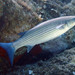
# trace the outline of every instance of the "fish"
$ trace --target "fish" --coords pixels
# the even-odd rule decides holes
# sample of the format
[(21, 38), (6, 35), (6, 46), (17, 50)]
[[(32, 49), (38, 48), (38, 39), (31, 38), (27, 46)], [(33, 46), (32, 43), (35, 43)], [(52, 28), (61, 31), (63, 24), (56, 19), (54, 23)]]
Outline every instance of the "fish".
[(13, 42), (7, 43), (0, 43), (0, 47), (1, 47), (6, 50), (6, 51), (8, 54), (8, 56), (10, 60), (11, 65), (13, 66), (14, 53), (18, 50), (17, 49), (21, 48), (19, 47), (27, 46), (27, 53), (29, 53), (34, 46), (39, 44), (44, 43), (50, 40), (52, 40), (60, 36), (65, 33), (70, 29), (75, 26), (75, 16), (62, 16), (64, 17), (60, 17), (48, 20), (44, 22), (40, 23), (34, 27), (27, 31), (22, 33), (22, 36), (17, 40)]

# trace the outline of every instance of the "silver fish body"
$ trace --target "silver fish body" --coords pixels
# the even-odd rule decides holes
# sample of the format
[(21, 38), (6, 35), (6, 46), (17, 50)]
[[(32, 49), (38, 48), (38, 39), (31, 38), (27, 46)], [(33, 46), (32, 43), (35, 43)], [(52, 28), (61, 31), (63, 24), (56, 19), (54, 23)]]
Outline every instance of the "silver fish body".
[(46, 42), (55, 38), (61, 35), (70, 29), (74, 26), (75, 26), (75, 16), (63, 16), (65, 17), (61, 17), (49, 20), (39, 24), (28, 31), (18, 40), (15, 42), (13, 42), (13, 45), (15, 49), (16, 50), (21, 47), (24, 46), (32, 46), (42, 43)]

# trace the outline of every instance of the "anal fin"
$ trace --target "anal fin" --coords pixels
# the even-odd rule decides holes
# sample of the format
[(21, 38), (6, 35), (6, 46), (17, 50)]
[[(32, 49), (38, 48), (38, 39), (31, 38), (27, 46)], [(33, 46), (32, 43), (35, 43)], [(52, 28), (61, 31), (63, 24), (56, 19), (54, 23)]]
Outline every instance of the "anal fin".
[(34, 46), (27, 46), (27, 53), (29, 53)]
[(33, 46), (27, 46), (28, 48), (27, 49), (27, 53), (29, 53), (35, 56), (41, 53), (42, 51), (42, 47), (41, 49), (40, 45), (37, 45)]

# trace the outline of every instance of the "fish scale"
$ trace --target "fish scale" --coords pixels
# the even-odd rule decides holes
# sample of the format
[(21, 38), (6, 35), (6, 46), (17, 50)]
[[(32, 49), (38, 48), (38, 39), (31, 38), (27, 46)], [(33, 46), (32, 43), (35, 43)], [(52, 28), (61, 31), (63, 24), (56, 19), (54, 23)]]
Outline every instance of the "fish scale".
[(63, 34), (73, 27), (75, 26), (75, 16), (63, 16), (65, 17), (60, 17), (46, 21), (39, 24), (26, 32), (22, 37), (15, 41), (10, 43), (0, 43), (0, 46), (6, 50), (8, 54), (10, 61), (11, 65), (13, 65), (13, 60), (15, 51), (17, 51), (17, 49), (21, 48), (19, 47), (27, 46), (28, 47), (27, 52), (29, 52), (30, 51), (32, 47), (30, 46), (32, 46), (43, 43), (56, 38)]
[[(28, 42), (31, 43), (33, 40), (36, 40), (36, 44), (38, 44), (36, 39), (40, 38), (41, 39), (41, 38), (44, 38), (52, 34), (50, 34), (52, 31), (54, 31), (54, 29), (56, 28), (55, 26), (58, 24), (55, 24), (55, 26), (54, 26), (54, 23), (52, 27), (52, 23), (47, 24), (43, 26), (43, 25), (41, 27), (39, 26), (39, 27), (37, 26), (38, 28), (36, 28), (36, 30), (32, 29), (32, 31), (31, 30), (28, 32), (28, 34), (25, 34), (22, 38), (22, 39), (17, 42), (21, 42), (22, 40), (24, 40), (22, 43), (24, 44), (24, 41), (25, 41), (25, 44), (27, 42), (28, 43)], [(45, 36), (45, 37), (42, 36)], [(61, 22), (60, 22), (61, 23)], [(39, 27), (40, 27), (40, 28)], [(29, 34), (29, 35), (28, 35)], [(49, 35), (48, 34), (49, 34)], [(17, 43), (18, 44), (18, 43)], [(21, 45), (22, 45), (22, 44)], [(30, 45), (30, 44), (29, 44)], [(31, 45), (32, 45), (32, 44)]]
[[(21, 43), (22, 40), (23, 40), (28, 43), (29, 42), (33, 41), (33, 38), (35, 40), (39, 38), (41, 39), (41, 38), (46, 38), (41, 36), (47, 35), (46, 34), (50, 34), (51, 31), (52, 31), (54, 28), (53, 29), (51, 28), (51, 29), (45, 28), (45, 29), (43, 27), (42, 32), (41, 29), (37, 30), (35, 32), (30, 33), (28, 36), (24, 37), (25, 35), (23, 37), (22, 40), (17, 41)], [(22, 42), (24, 44), (24, 42)], [(36, 42), (37, 43), (37, 41)], [(52, 29), (52, 30), (51, 29)], [(32, 33), (33, 33), (33, 34)]]

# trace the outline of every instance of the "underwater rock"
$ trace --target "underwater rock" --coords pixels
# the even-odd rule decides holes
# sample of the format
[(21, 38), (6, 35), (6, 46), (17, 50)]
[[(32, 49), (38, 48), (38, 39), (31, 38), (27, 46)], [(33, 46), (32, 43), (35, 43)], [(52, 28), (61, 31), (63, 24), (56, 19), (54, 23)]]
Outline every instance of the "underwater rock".
[[(18, 4), (23, 8), (21, 8), (17, 6), (16, 5), (13, 1), (15, 0), (9, 0), (7, 1), (3, 1), (2, 5), (4, 3), (5, 3), (3, 7), (4, 12), (3, 13), (3, 17), (2, 15), (3, 20), (2, 20), (4, 24), (4, 26), (2, 32), (0, 32), (0, 41), (3, 42), (10, 42), (15, 40), (19, 38), (19, 36), (17, 35), (20, 31), (21, 32), (25, 31), (31, 28), (36, 25), (36, 24), (42, 20), (40, 16), (34, 11), (36, 10), (33, 10), (35, 7), (31, 2), (27, 0), (26, 2), (22, 2), (24, 3), (28, 6), (22, 6), (22, 4)], [(29, 7), (32, 9), (28, 10), (28, 8)], [(15, 37), (10, 37), (13, 36)]]
[(1, 0), (0, 1), (0, 32), (3, 26), (4, 26), (3, 19), (3, 8), (4, 2)]
[(74, 8), (75, 10), (75, 0), (71, 0), (71, 2), (65, 5), (64, 4), (63, 10), (64, 12), (61, 13), (66, 13), (66, 15), (74, 15), (75, 11)]
[[(12, 1), (14, 0), (7, 0), (9, 1), (3, 0), (5, 1), (1, 0), (0, 1), (0, 15), (1, 13), (0, 18), (0, 42), (12, 42), (16, 40), (21, 36), (17, 35), (19, 34), (17, 33), (25, 31), (31, 28), (39, 22), (41, 21), (41, 17), (34, 11), (36, 10), (32, 10), (35, 8), (34, 5), (30, 5), (33, 4), (31, 2), (27, 0), (25, 3), (27, 3), (27, 6), (29, 3), (30, 6), (28, 7), (32, 7), (29, 11), (27, 7), (26, 9), (24, 6), (21, 8), (15, 5), (16, 4)], [(7, 61), (0, 57), (1, 61), (4, 61), (2, 62), (4, 65), (5, 63), (4, 67), (0, 65), (1, 68), (0, 69), (1, 71), (0, 72), (3, 71), (4, 71), (4, 68), (5, 67), (5, 71), (7, 67), (8, 69), (8, 65), (7, 65), (5, 65), (9, 63), (7, 63)], [(21, 49), (19, 50), (15, 53), (15, 57), (23, 54), (26, 50), (26, 48), (22, 48), (22, 51)], [(1, 65), (1, 62), (0, 64)]]
[(75, 0), (71, 0), (71, 4), (75, 5)]
[[(23, 74), (27, 75), (28, 71), (31, 70), (33, 71), (34, 75), (73, 75), (73, 72), (75, 72), (75, 47), (70, 49), (69, 49), (65, 51), (64, 52), (57, 55), (56, 55), (48, 60), (47, 61), (43, 61), (41, 60), (34, 64), (25, 65), (21, 66), (16, 66), (12, 72), (10, 71), (13, 69), (9, 69), (11, 70), (5, 75), (12, 75), (25, 73)], [(23, 71), (24, 69), (24, 73)]]
[(2, 0), (0, 0), (0, 18), (3, 14), (3, 4), (4, 4)]
[[(1, 27), (0, 28), (1, 29), (3, 30), (0, 33), (0, 42), (12, 42), (16, 40), (21, 36), (17, 35), (20, 31), (21, 32), (28, 30), (36, 25), (41, 22), (47, 20), (61, 16), (70, 15), (75, 15), (75, 3), (74, 5), (75, 1), (73, 0), (71, 0), (71, 3), (70, 0), (69, 0), (69, 4), (67, 1), (68, 0), (30, 0), (32, 1), (28, 0), (8, 0), (8, 1), (6, 0), (2, 1), (4, 0), (0, 0), (0, 26), (3, 26)], [(62, 36), (50, 41), (40, 45), (41, 47), (44, 51), (47, 50), (50, 52), (54, 54), (59, 53), (62, 51), (66, 50), (66, 48), (70, 48), (75, 46), (75, 27), (73, 28), (63, 35)], [(25, 52), (26, 50), (26, 48), (21, 48), (19, 52), (19, 49), (15, 54), (15, 56), (19, 55)]]
[(59, 0), (63, 2), (61, 3), (70, 3), (72, 1), (70, 0)]

